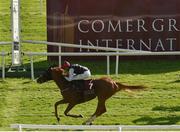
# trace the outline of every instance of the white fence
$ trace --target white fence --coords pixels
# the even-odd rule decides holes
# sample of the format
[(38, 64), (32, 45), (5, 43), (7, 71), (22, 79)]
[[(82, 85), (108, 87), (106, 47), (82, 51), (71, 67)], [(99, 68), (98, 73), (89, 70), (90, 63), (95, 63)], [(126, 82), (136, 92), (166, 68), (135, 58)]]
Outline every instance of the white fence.
[(65, 53), (56, 53), (48, 52), (50, 53), (42, 52), (25, 52), (24, 55), (26, 55), (30, 56), (31, 62), (30, 61), (31, 67), (31, 79), (34, 80), (34, 71), (33, 60), (33, 56), (107, 56), (107, 74), (110, 74), (110, 56), (116, 56), (116, 72), (114, 73), (118, 74), (119, 62), (119, 56), (154, 56), (171, 55), (180, 55), (180, 52), (142, 52), (144, 53), (140, 52), (124, 52), (120, 53), (114, 52), (88, 52), (72, 53), (74, 52), (70, 53), (71, 52)]
[[(80, 45), (76, 44), (62, 43), (53, 42), (39, 41), (25, 40), (21, 42), (35, 44), (43, 44), (55, 46), (58, 46), (60, 50), (59, 53), (53, 53), (55, 52), (50, 53), (42, 52), (25, 52), (24, 55), (26, 55), (30, 56), (31, 60), (31, 79), (34, 80), (34, 73), (33, 60), (33, 56), (59, 56), (59, 65), (61, 65), (61, 56), (106, 56), (107, 58), (107, 73), (109, 76), (110, 72), (110, 56), (116, 56), (116, 63), (115, 72), (116, 76), (118, 74), (119, 64), (119, 56), (153, 56), (170, 55), (180, 55), (180, 53), (179, 51), (175, 52), (155, 52), (145, 51), (135, 50), (123, 49), (115, 48), (91, 46)], [(65, 53), (61, 52), (61, 47), (78, 48), (90, 49), (108, 51), (112, 51), (110, 52), (74, 52), (70, 53), (70, 52)], [(113, 51), (115, 52), (112, 52)]]
[(132, 52), (130, 51), (135, 52), (150, 52), (148, 51), (133, 50), (129, 49), (113, 48), (107, 47), (96, 46), (80, 45), (76, 44), (64, 43), (53, 42), (39, 41), (25, 40), (21, 41), (25, 43), (38, 44), (43, 44), (55, 46), (67, 47), (72, 48), (81, 48), (88, 49), (101, 50), (108, 51), (123, 52)]
[(0, 45), (7, 45), (12, 44), (12, 42), (0, 42)]
[[(36, 52), (27, 52), (23, 54), (27, 55), (31, 57), (31, 79), (34, 80), (34, 75), (33, 60), (33, 56), (59, 56), (59, 65), (61, 65), (61, 56), (106, 56), (107, 58), (107, 73), (109, 76), (110, 72), (110, 56), (115, 56), (115, 55), (112, 55), (113, 51), (115, 52), (113, 53), (124, 52), (134, 52), (151, 53), (147, 51), (131, 50), (127, 49), (111, 48), (107, 47), (93, 46), (80, 45), (76, 44), (63, 43), (51, 42), (41, 41), (23, 40), (22, 42), (26, 43), (37, 44), (44, 44), (48, 45), (57, 46), (59, 47), (59, 53), (54, 53)], [(112, 52), (106, 52), (102, 53), (96, 52), (91, 52), (93, 53), (88, 52), (84, 53), (82, 52), (76, 53), (78, 52), (70, 53), (62, 53), (61, 51), (61, 47), (78, 48), (90, 49), (99, 50), (108, 51), (112, 51)], [(116, 57), (116, 66), (115, 73), (118, 74), (119, 61), (119, 57), (117, 54)]]
[(75, 131), (84, 130), (92, 130), (97, 131), (99, 130), (104, 131), (102, 130), (107, 131), (112, 130), (121, 132), (124, 131), (150, 131), (154, 130), (158, 131), (159, 130), (163, 131), (168, 130), (179, 131), (180, 129), (180, 125), (143, 125), (139, 126), (133, 125), (44, 125), (26, 124), (13, 124), (12, 123), (11, 128), (18, 129), (19, 131), (20, 132), (23, 130), (21, 129), (35, 129), (52, 130), (77, 130)]
[[(61, 51), (61, 47), (77, 48), (83, 49), (81, 48), (86, 49), (99, 50), (117, 52), (135, 52), (150, 53), (149, 51), (145, 51), (135, 50), (127, 49), (113, 48), (107, 47), (95, 46), (81, 45), (77, 44), (63, 43), (52, 42), (40, 41), (25, 40), (21, 41), (25, 43), (38, 44), (44, 44), (54, 46), (58, 46), (59, 48), (59, 53), (63, 53)], [(115, 73), (118, 74), (118, 68), (119, 60), (119, 56), (116, 56), (116, 66)], [(61, 55), (53, 55), (55, 56), (59, 56), (59, 65), (61, 65)], [(107, 67), (108, 65), (109, 56), (107, 56)], [(107, 74), (109, 74), (109, 68), (107, 68)], [(83, 54), (81, 55), (82, 57), (84, 53), (81, 53), (78, 55)], [(100, 55), (102, 56), (106, 56), (106, 55)], [(118, 46), (119, 45), (115, 46), (118, 47)], [(91, 56), (93, 55), (88, 55)], [(76, 54), (75, 52), (74, 54)], [(94, 54), (96, 54), (95, 52)]]
[[(30, 61), (31, 67), (31, 79), (34, 80), (34, 69), (33, 60), (33, 56), (60, 56), (58, 57), (65, 56), (106, 56), (107, 58), (107, 73), (109, 76), (110, 72), (110, 56), (116, 56), (116, 63), (115, 72), (116, 76), (118, 74), (119, 64), (119, 56), (156, 56), (173, 55), (180, 55), (180, 53), (179, 51), (175, 52), (142, 52), (133, 51), (129, 52), (77, 52), (79, 53), (71, 52), (62, 53), (64, 52), (57, 53), (53, 52), (46, 53), (48, 52), (24, 52), (24, 55), (26, 55), (30, 57), (31, 63)], [(5, 76), (5, 56), (8, 54), (2, 53), (0, 55), (1, 55), (3, 59), (2, 60), (2, 77), (4, 80)], [(88, 47), (85, 48), (89, 48), (89, 45)], [(82, 47), (84, 48), (83, 45)], [(107, 48), (106, 50), (108, 50)]]
[[(56, 53), (54, 52), (48, 52), (50, 53), (44, 52), (24, 52), (24, 56), (25, 55), (29, 56), (31, 60), (30, 65), (31, 63), (31, 79), (34, 80), (34, 71), (33, 60), (33, 56), (59, 56), (59, 62), (62, 62), (61, 61), (61, 56), (106, 56), (107, 58), (107, 73), (109, 76), (110, 72), (110, 56), (116, 56), (116, 63), (115, 72), (116, 76), (118, 74), (119, 64), (119, 56), (157, 56), (174, 55), (180, 55), (180, 53), (179, 51), (167, 52), (151, 52), (147, 51), (131, 50), (126, 49), (110, 48), (104, 47), (88, 46), (71, 44), (61, 43), (51, 42), (39, 41), (35, 41), (27, 40), (22, 42), (26, 43), (43, 44), (56, 46), (60, 47), (59, 50), (62, 47), (69, 47), (91, 49), (105, 50), (107, 52), (65, 52), (67, 53), (63, 52), (60, 51)], [(5, 78), (5, 74), (4, 69), (2, 73), (2, 77), (3, 79)], [(0, 44), (9, 44), (9, 42), (3, 42)], [(5, 63), (3, 61), (3, 69)], [(3, 59), (5, 62), (4, 57), (5, 55), (3, 55)], [(60, 66), (61, 63), (59, 63)], [(107, 51), (112, 51), (110, 52)]]

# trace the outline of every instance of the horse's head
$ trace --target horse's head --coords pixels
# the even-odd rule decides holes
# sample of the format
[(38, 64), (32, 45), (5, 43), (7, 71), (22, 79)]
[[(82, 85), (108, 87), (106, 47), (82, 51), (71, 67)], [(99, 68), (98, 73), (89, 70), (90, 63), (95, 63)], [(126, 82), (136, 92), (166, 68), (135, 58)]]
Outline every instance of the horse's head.
[(52, 67), (50, 67), (40, 75), (37, 80), (37, 83), (41, 83), (39, 84), (44, 83), (48, 81), (52, 80)]
[[(64, 76), (64, 70), (62, 68), (58, 67), (49, 67), (45, 72), (38, 77), (37, 82), (37, 83), (41, 83), (39, 84), (47, 82), (54, 79), (53, 78), (52, 75), (53, 77), (53, 72), (55, 76), (56, 75), (60, 80), (60, 77), (63, 76)], [(59, 77), (57, 76), (61, 76)]]

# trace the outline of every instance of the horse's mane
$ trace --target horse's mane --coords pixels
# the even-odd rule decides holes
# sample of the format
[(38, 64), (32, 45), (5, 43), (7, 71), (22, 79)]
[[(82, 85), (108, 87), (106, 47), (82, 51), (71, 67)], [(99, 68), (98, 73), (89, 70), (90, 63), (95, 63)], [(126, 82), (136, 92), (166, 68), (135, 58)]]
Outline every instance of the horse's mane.
[(58, 66), (53, 67), (52, 68), (51, 67), (52, 71), (57, 71), (55, 72), (62, 74), (60, 75), (64, 75), (65, 71), (64, 69)]

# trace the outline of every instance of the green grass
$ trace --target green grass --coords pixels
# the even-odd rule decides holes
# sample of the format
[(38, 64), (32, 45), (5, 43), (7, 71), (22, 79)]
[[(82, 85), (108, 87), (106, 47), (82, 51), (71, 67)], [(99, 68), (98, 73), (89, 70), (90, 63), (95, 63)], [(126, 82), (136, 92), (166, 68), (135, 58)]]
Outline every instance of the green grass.
[[(106, 102), (107, 112), (103, 115), (95, 120), (94, 124), (113, 125), (121, 124), (128, 125), (163, 125), (180, 124), (180, 95), (179, 97), (180, 89), (180, 80), (178, 75), (180, 74), (180, 62), (172, 61), (125, 61), (120, 63), (120, 73), (118, 76), (114, 75), (109, 76), (114, 80), (130, 85), (144, 85), (148, 87), (147, 90), (135, 92), (133, 93), (119, 92)], [(40, 124), (58, 124), (53, 114), (54, 110), (54, 103), (62, 98), (57, 87), (53, 81), (40, 85), (35, 82), (33, 82), (28, 78), (21, 78), (8, 78), (3, 82), (0, 83), (0, 116), (1, 120), (0, 125), (1, 126), (0, 130), (11, 130), (8, 125), (15, 123)], [(80, 124), (88, 118), (94, 112), (96, 108), (97, 101), (96, 99), (89, 102), (77, 106), (70, 112), (84, 115), (84, 119), (76, 119), (64, 116), (63, 113), (65, 109), (66, 105), (62, 105), (58, 107), (59, 113), (61, 117), (61, 124)], [(106, 69), (104, 65), (106, 63), (93, 63), (77, 62), (79, 63), (88, 66), (92, 69), (93, 74), (92, 78), (98, 78), (104, 76)], [(39, 62), (34, 65), (45, 66), (45, 62)], [(112, 62), (111, 69), (114, 69), (115, 63)], [(42, 70), (39, 66), (35, 71)]]

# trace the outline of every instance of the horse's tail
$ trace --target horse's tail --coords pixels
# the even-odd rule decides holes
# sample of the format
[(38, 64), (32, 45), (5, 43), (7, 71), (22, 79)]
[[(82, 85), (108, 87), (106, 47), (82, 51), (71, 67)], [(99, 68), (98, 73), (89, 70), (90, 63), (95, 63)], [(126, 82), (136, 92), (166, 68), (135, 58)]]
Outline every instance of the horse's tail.
[(122, 84), (118, 82), (115, 83), (118, 85), (117, 91), (123, 90), (129, 92), (136, 90), (141, 90), (147, 88), (144, 86), (140, 85), (134, 86), (130, 86)]

